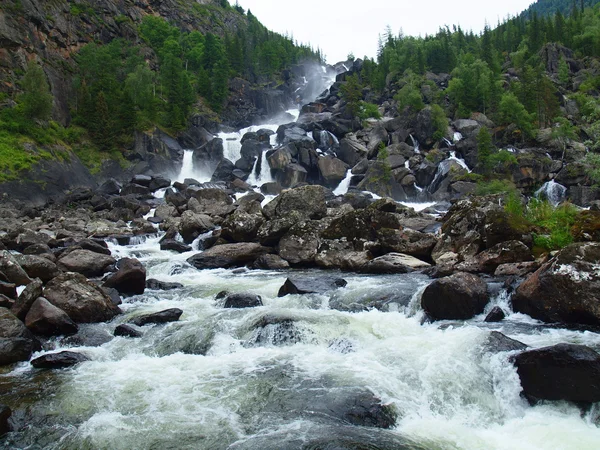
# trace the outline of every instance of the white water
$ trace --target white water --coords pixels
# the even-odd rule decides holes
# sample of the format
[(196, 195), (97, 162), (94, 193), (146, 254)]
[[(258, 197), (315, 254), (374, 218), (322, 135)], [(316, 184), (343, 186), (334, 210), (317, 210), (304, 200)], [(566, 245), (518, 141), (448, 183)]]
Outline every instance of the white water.
[(267, 151), (266, 149), (261, 152), (261, 156), (260, 160), (261, 164), (261, 169), (259, 174), (256, 173), (256, 171), (259, 159), (257, 159), (250, 175), (246, 182), (252, 186), (257, 186), (259, 187), (266, 183), (272, 182), (273, 180), (271, 173), (270, 167), (267, 158)]
[(186, 178), (194, 179), (200, 182), (207, 182), (211, 180), (212, 173), (205, 173), (204, 171), (196, 170), (193, 163), (193, 150), (184, 150), (184, 154), (183, 158), (182, 165), (180, 172), (174, 181), (183, 182)]
[(567, 189), (566, 187), (560, 184), (555, 182), (554, 180), (550, 180), (543, 185), (539, 190), (535, 192), (535, 197), (542, 197), (546, 199), (555, 206), (559, 205), (563, 201), (565, 200)]
[(453, 142), (456, 143), (463, 139), (463, 135), (459, 132), (454, 132), (453, 137)]
[[(280, 272), (215, 270), (198, 271), (184, 264), (187, 256), (159, 251), (158, 237), (151, 237), (126, 248), (110, 244), (113, 255), (138, 257), (147, 266), (148, 276), (185, 285), (181, 290), (152, 292), (125, 300), (124, 313), (112, 323), (91, 326), (110, 334), (115, 325), (137, 315), (177, 307), (185, 311), (179, 323), (143, 327), (144, 336), (138, 339), (116, 338), (99, 347), (75, 347), (93, 360), (53, 375), (61, 381), (38, 385), (28, 364), (22, 364), (11, 374), (0, 376), (0, 383), (13, 376), (28, 391), (53, 394), (37, 396), (29, 419), (32, 425), (5, 448), (21, 448), (39, 441), (48, 449), (108, 448), (113, 449), (164, 448), (226, 449), (235, 442), (246, 442), (249, 449), (300, 448), (284, 445), (284, 438), (310, 439), (314, 434), (332, 432), (339, 424), (323, 429), (322, 418), (294, 409), (294, 392), (303, 397), (321, 394), (310, 387), (326, 385), (326, 392), (367, 389), (398, 410), (399, 420), (388, 436), (406, 436), (433, 449), (596, 449), (600, 438), (600, 430), (593, 422), (594, 414), (581, 415), (576, 407), (559, 402), (530, 407), (520, 396), (519, 379), (506, 354), (485, 353), (482, 346), (490, 329), (497, 329), (536, 348), (566, 341), (600, 348), (599, 334), (544, 328), (526, 316), (512, 313), (504, 293), (491, 303), (500, 305), (509, 313), (506, 321), (493, 325), (482, 323), (482, 316), (468, 322), (420, 324), (419, 294), (430, 281), (422, 275), (368, 276), (342, 274), (349, 286), (327, 295), (294, 295), (277, 299), (277, 292), (288, 274)], [(249, 344), (256, 335), (251, 325), (264, 316), (292, 318), (299, 338), (287, 345)], [(261, 294), (265, 306), (243, 310), (224, 310), (213, 296), (223, 290)], [(381, 311), (343, 312), (329, 308), (334, 305), (400, 296)], [(251, 444), (253, 438), (275, 435), (282, 443), (269, 446)], [(378, 447), (379, 431), (370, 429), (369, 445)]]
[(343, 195), (347, 193), (353, 176), (352, 171), (353, 170), (349, 169), (346, 174), (345, 178), (341, 181), (334, 191), (333, 190), (334, 195), (338, 196)]
[(419, 144), (418, 139), (417, 141), (411, 133), (410, 137), (412, 141), (414, 149), (414, 152), (417, 154), (421, 153), (420, 152)]
[(465, 159), (458, 158), (455, 151), (451, 151), (450, 153), (450, 157), (448, 159), (456, 161), (458, 164), (470, 173), (473, 171), (468, 167), (468, 166), (464, 160)]

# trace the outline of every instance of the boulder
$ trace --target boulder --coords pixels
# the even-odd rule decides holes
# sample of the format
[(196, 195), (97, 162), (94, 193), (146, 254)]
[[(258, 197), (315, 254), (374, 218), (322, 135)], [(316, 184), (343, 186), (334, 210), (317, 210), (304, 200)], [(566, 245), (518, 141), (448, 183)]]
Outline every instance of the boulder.
[(346, 286), (347, 282), (343, 278), (330, 277), (308, 278), (301, 278), (295, 277), (293, 278), (287, 278), (285, 282), (280, 289), (278, 293), (278, 297), (282, 297), (291, 294), (320, 294)]
[(253, 269), (276, 270), (282, 270), (290, 268), (289, 262), (277, 255), (270, 254), (266, 254), (258, 257), (252, 266)]
[(409, 255), (398, 253), (390, 253), (377, 258), (376, 258), (361, 266), (358, 271), (363, 273), (382, 274), (399, 274), (412, 272), (414, 270), (423, 269), (431, 266), (430, 264)]
[(71, 367), (75, 365), (89, 360), (89, 358), (82, 354), (77, 352), (65, 351), (61, 351), (63, 352), (47, 354), (32, 360), (31, 364), (34, 368), (41, 369), (57, 369)]
[(467, 320), (483, 312), (485, 307), (489, 300), (487, 284), (481, 279), (473, 274), (463, 273), (458, 273), (453, 275), (435, 280), (424, 290), (421, 300), (421, 305), (425, 312), (434, 320), (444, 320), (448, 319), (459, 320)]
[(111, 256), (111, 253), (105, 241), (97, 239), (83, 239), (79, 241), (78, 240), (77, 245), (83, 249), (92, 251), (93, 252)]
[(248, 242), (253, 241), (256, 239), (259, 228), (264, 224), (264, 218), (261, 212), (252, 214), (239, 209), (235, 213), (228, 216), (222, 224), (222, 237), (227, 240), (235, 242)]
[(66, 271), (79, 273), (88, 277), (102, 276), (108, 269), (112, 265), (117, 261), (111, 256), (99, 254), (89, 250), (78, 249), (70, 252), (58, 260), (58, 265)]
[(249, 308), (261, 306), (263, 305), (261, 297), (259, 295), (239, 293), (237, 294), (232, 294), (227, 296), (224, 301), (224, 308)]
[[(491, 248), (480, 253), (473, 258), (470, 258), (465, 261), (465, 265), (470, 265), (475, 271), (479, 272), (494, 273), (500, 265), (509, 263), (516, 264), (526, 262), (530, 262), (534, 259), (530, 249), (526, 245), (519, 241), (512, 240), (497, 244)], [(461, 270), (470, 271), (459, 264), (456, 270)]]
[(337, 152), (337, 157), (342, 161), (351, 167), (356, 166), (359, 162), (367, 157), (368, 149), (360, 142), (354, 138), (348, 138), (350, 137), (340, 140), (339, 148)]
[(589, 347), (570, 344), (558, 344), (558, 345), (526, 351), (515, 356), (513, 360), (520, 378), (524, 395), (534, 402), (538, 400), (564, 400), (581, 403), (594, 403), (600, 401), (600, 355)]
[(0, 366), (10, 364), (21, 361), (28, 361), (32, 353), (41, 349), (40, 345), (33, 335), (17, 317), (5, 308), (0, 308)]
[(512, 299), (512, 304), (515, 311), (527, 314), (539, 320), (547, 322), (560, 322), (574, 324), (600, 325), (600, 274), (597, 267), (600, 262), (600, 243), (578, 243), (572, 244), (563, 249), (553, 258), (544, 264), (518, 287)]
[(154, 279), (146, 279), (146, 288), (152, 290), (173, 290), (183, 288), (183, 284), (177, 283), (167, 282), (161, 281)]
[(178, 253), (183, 253), (191, 251), (192, 247), (174, 239), (165, 239), (160, 242), (160, 250), (169, 250), (174, 251)]
[(40, 296), (33, 304), (29, 310), (25, 319), (25, 324), (29, 330), (36, 334), (46, 336), (70, 335), (77, 333), (78, 327), (69, 317), (65, 312), (53, 305), (44, 298)]
[(137, 338), (142, 336), (143, 334), (142, 333), (131, 326), (126, 324), (121, 324), (116, 327), (114, 331), (114, 336)]
[(55, 263), (45, 257), (33, 255), (15, 255), (15, 259), (24, 270), (30, 278), (38, 278), (45, 282), (47, 282), (61, 273)]
[(492, 331), (489, 335), (484, 344), (483, 347), (485, 351), (496, 353), (502, 352), (517, 351), (522, 351), (528, 348), (527, 345), (519, 341), (512, 339), (501, 333), (497, 331)]
[(279, 256), (287, 261), (291, 264), (300, 265), (311, 265), (314, 261), (319, 249), (321, 242), (321, 234), (328, 224), (328, 220), (307, 220), (296, 224), (283, 236), (279, 242)]
[(198, 236), (207, 232), (215, 228), (214, 224), (209, 216), (204, 214), (197, 214), (188, 210), (181, 215), (181, 221), (179, 227), (179, 232), (183, 238), (185, 243), (188, 244), (192, 243)]
[(325, 216), (327, 212), (327, 207), (326, 203), (327, 199), (334, 196), (330, 190), (322, 186), (304, 186), (286, 191), (264, 206), (263, 211), (267, 218), (272, 220), (286, 217), (293, 213), (297, 213), (299, 218), (310, 219), (319, 219)]
[(108, 288), (115, 288), (120, 294), (131, 295), (136, 295), (143, 294), (146, 286), (146, 270), (139, 260), (131, 258), (123, 258), (117, 262), (117, 271), (109, 276), (103, 285)]
[(499, 306), (495, 306), (488, 314), (484, 320), (485, 322), (490, 323), (500, 322), (500, 321), (504, 320), (505, 316), (505, 314), (503, 310)]
[(424, 233), (407, 228), (394, 229), (390, 228), (381, 228), (376, 232), (382, 253), (392, 252), (401, 253), (425, 260), (431, 260), (431, 253), (437, 243), (437, 239), (435, 235), (428, 233)]
[(21, 285), (25, 285), (30, 284), (31, 280), (27, 274), (19, 264), (10, 252), (3, 250), (0, 254), (0, 271), (5, 275), (7, 279), (6, 281), (14, 284), (18, 286)]
[(11, 312), (21, 320), (24, 321), (26, 316), (34, 302), (40, 297), (42, 296), (43, 288), (43, 284), (40, 279), (36, 279), (29, 283), (11, 307)]
[(339, 159), (331, 156), (327, 156), (318, 158), (318, 168), (322, 179), (325, 184), (332, 187), (336, 187), (345, 177), (349, 166)]
[(182, 309), (174, 308), (169, 309), (154, 313), (140, 316), (129, 321), (138, 326), (143, 326), (149, 324), (161, 324), (178, 321), (183, 313)]
[(77, 323), (90, 323), (101, 322), (110, 320), (120, 312), (119, 308), (113, 304), (110, 297), (97, 285), (88, 281), (83, 275), (75, 273), (64, 273), (55, 278), (47, 284), (44, 290), (43, 295), (49, 302), (66, 312), (71, 319)]
[(187, 262), (198, 269), (209, 269), (222, 268), (241, 267), (252, 264), (259, 256), (272, 252), (272, 248), (264, 247), (257, 243), (237, 243), (235, 244), (226, 244), (215, 246), (201, 253), (199, 253), (187, 259)]

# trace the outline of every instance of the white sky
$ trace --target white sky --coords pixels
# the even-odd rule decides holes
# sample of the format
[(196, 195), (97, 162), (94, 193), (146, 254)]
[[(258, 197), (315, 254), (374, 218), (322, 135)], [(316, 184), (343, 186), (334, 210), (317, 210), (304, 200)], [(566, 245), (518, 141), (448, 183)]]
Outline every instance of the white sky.
[[(535, 0), (511, 0), (491, 1), (455, 0), (451, 1), (441, 0), (362, 0), (237, 0), (245, 10), (249, 9), (267, 28), (283, 34), (287, 32), (299, 42), (312, 44), (315, 48), (320, 47), (331, 65), (346, 58), (351, 51), (356, 57), (370, 56), (374, 58), (377, 48), (378, 35), (384, 33), (388, 24), (396, 35), (401, 29), (405, 35), (423, 36), (436, 33), (440, 26), (460, 25), (465, 31), (472, 30), (478, 34), (483, 28), (486, 21), (492, 26), (506, 17), (515, 15), (528, 7)], [(230, 0), (230, 4), (235, 4), (235, 0)]]

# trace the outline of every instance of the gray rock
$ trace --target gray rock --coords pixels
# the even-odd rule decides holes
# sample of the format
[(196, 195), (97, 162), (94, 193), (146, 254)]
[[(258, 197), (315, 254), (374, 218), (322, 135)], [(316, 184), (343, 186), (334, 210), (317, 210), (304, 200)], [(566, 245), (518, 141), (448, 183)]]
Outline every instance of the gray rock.
[(113, 257), (93, 252), (89, 250), (74, 250), (59, 259), (58, 265), (67, 271), (80, 273), (88, 277), (102, 276), (108, 269), (112, 265), (117, 261)]
[(31, 364), (34, 368), (41, 369), (57, 369), (70, 367), (89, 360), (86, 356), (80, 353), (67, 351), (57, 353), (47, 354), (32, 360)]
[(138, 326), (142, 326), (150, 324), (161, 324), (178, 321), (183, 313), (182, 309), (174, 308), (169, 309), (154, 313), (140, 316), (129, 321)]
[(69, 317), (65, 312), (50, 303), (44, 298), (40, 296), (33, 304), (29, 310), (25, 319), (25, 324), (29, 330), (36, 334), (46, 336), (70, 335), (77, 333), (78, 327)]

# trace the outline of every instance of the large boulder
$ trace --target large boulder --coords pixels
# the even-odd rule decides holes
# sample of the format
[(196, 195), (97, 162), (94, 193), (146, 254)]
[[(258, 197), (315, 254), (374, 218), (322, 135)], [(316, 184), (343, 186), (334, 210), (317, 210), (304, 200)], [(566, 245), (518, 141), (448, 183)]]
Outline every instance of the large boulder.
[(359, 272), (365, 273), (382, 274), (397, 274), (408, 273), (420, 269), (424, 269), (431, 266), (430, 264), (409, 255), (398, 253), (390, 253), (374, 259), (359, 267)]
[(115, 288), (120, 294), (133, 295), (143, 294), (146, 286), (146, 270), (139, 260), (131, 258), (124, 258), (118, 261), (117, 266), (118, 270), (109, 276), (103, 285), (108, 288)]
[(591, 403), (600, 402), (600, 355), (589, 347), (570, 344), (559, 344), (554, 346), (541, 348), (524, 352), (515, 356), (513, 360), (520, 378), (523, 392), (531, 401), (544, 400), (564, 400), (582, 403)]
[(30, 284), (31, 280), (27, 274), (19, 264), (10, 252), (5, 250), (0, 253), (0, 270), (6, 277), (8, 282), (12, 283), (16, 285), (25, 285)]
[(117, 261), (113, 257), (93, 252), (93, 251), (81, 249), (75, 249), (59, 259), (58, 263), (60, 267), (67, 271), (79, 273), (88, 277), (102, 276), (108, 269), (112, 265)]
[(40, 369), (57, 369), (70, 367), (89, 360), (89, 358), (82, 354), (77, 352), (65, 351), (56, 353), (46, 354), (31, 361), (31, 365), (35, 368)]
[(328, 224), (328, 220), (308, 220), (296, 224), (283, 236), (279, 242), (279, 256), (286, 260), (291, 264), (308, 265), (312, 264), (318, 252), (321, 242), (321, 234)]
[(421, 300), (421, 305), (425, 312), (434, 320), (444, 320), (448, 319), (459, 320), (467, 320), (483, 312), (489, 300), (487, 284), (480, 278), (475, 275), (466, 273), (458, 273), (451, 276), (438, 279), (433, 281), (423, 292)]
[(15, 259), (24, 270), (30, 278), (38, 278), (45, 282), (47, 282), (58, 275), (60, 272), (56, 264), (45, 257), (33, 255), (15, 255)]
[(204, 214), (197, 214), (188, 210), (181, 215), (181, 221), (179, 225), (179, 232), (183, 238), (185, 243), (189, 244), (195, 240), (198, 236), (207, 232), (215, 228), (214, 224), (209, 216)]
[(222, 237), (227, 240), (235, 242), (244, 242), (253, 241), (256, 239), (258, 231), (265, 221), (263, 215), (260, 213), (248, 213), (238, 209), (235, 213), (228, 216), (224, 221), (222, 225)]
[(193, 212), (206, 214), (210, 216), (223, 216), (232, 212), (235, 208), (233, 205), (233, 200), (229, 194), (222, 189), (211, 187), (205, 187), (193, 186), (187, 189), (186, 193), (198, 201), (197, 207), (196, 207)]
[(344, 287), (348, 284), (344, 279), (330, 276), (322, 276), (324, 277), (312, 278), (305, 278), (299, 277), (287, 278), (285, 282), (280, 289), (278, 293), (278, 297), (282, 297), (291, 294), (313, 294), (311, 293), (321, 294)]
[(26, 316), (34, 302), (40, 297), (42, 296), (43, 288), (43, 284), (40, 279), (36, 279), (29, 283), (11, 307), (11, 312), (17, 316), (20, 320), (24, 321)]
[(260, 256), (272, 252), (272, 248), (264, 247), (257, 243), (238, 243), (234, 244), (225, 244), (216, 246), (195, 255), (187, 259), (187, 262), (198, 269), (208, 269), (223, 268), (240, 267), (252, 264)]
[(66, 313), (59, 308), (53, 305), (41, 296), (33, 304), (29, 310), (25, 319), (25, 324), (29, 330), (36, 334), (46, 336), (70, 335), (77, 333), (78, 327), (69, 317)]
[(318, 166), (322, 179), (327, 186), (336, 187), (345, 177), (348, 169), (348, 165), (339, 159), (331, 156), (327, 156), (318, 158)]
[(337, 157), (342, 161), (352, 167), (353, 167), (361, 161), (367, 157), (368, 150), (366, 146), (365, 146), (355, 138), (345, 138), (340, 141), (339, 148), (337, 152)]
[(597, 267), (600, 262), (600, 243), (575, 243), (563, 249), (553, 258), (544, 264), (518, 287), (512, 299), (513, 308), (518, 311), (547, 322), (560, 322), (576, 324), (600, 325), (600, 274)]
[(319, 219), (325, 216), (327, 212), (327, 207), (326, 203), (327, 199), (334, 196), (330, 190), (322, 186), (303, 186), (298, 188), (287, 190), (263, 207), (263, 211), (267, 218), (271, 219), (278, 219), (286, 217), (293, 213), (297, 213), (299, 218), (308, 219)]
[(113, 304), (110, 297), (97, 285), (88, 281), (83, 275), (75, 273), (64, 273), (55, 278), (46, 285), (43, 295), (49, 302), (66, 312), (71, 319), (77, 323), (90, 323), (101, 322), (110, 320), (120, 312), (119, 308)]
[(38, 350), (42, 347), (32, 334), (19, 319), (6, 308), (0, 308), (0, 366), (28, 360), (33, 352)]

